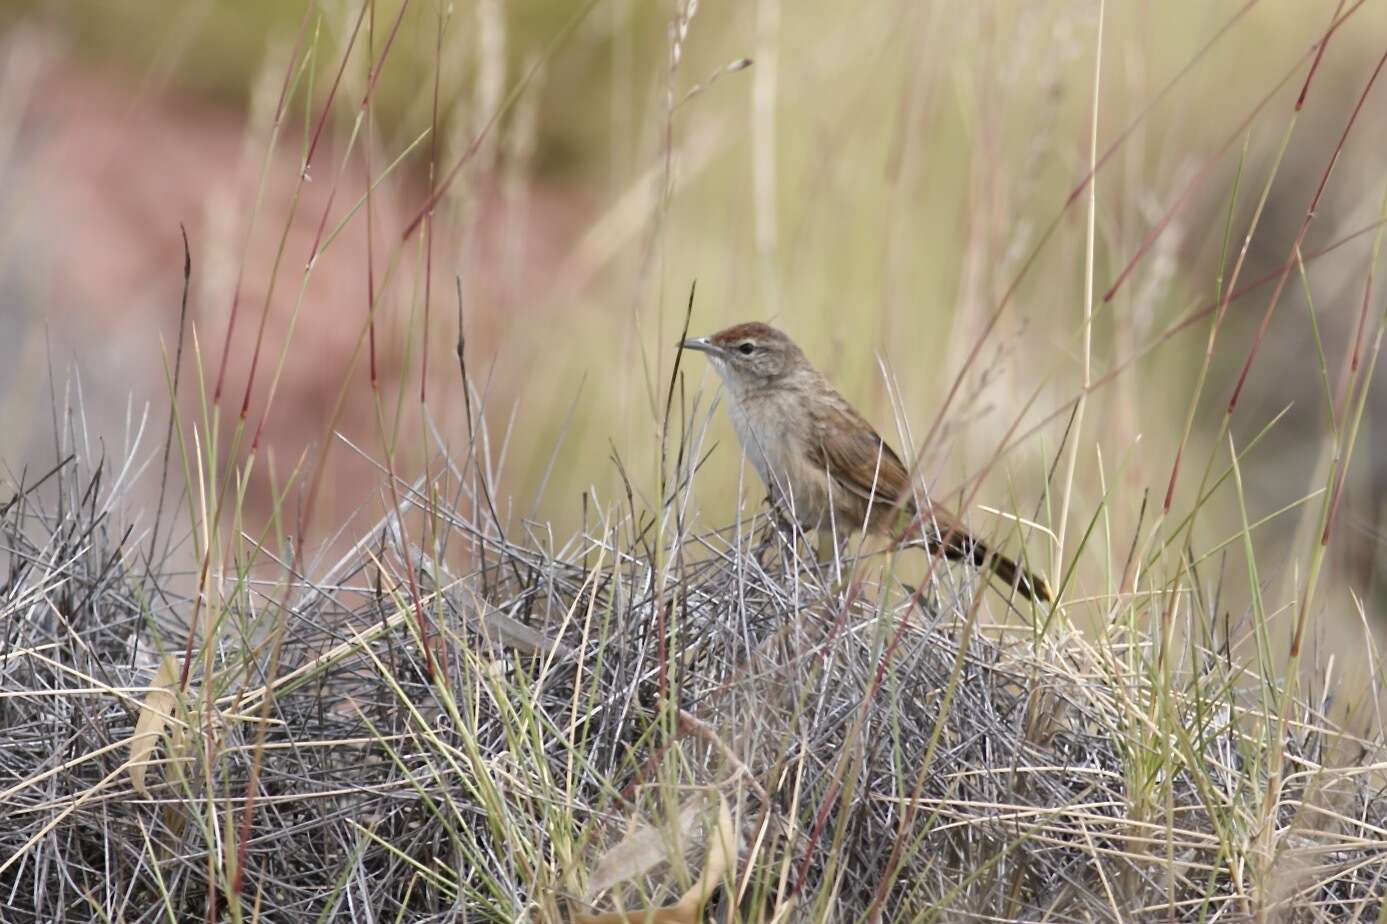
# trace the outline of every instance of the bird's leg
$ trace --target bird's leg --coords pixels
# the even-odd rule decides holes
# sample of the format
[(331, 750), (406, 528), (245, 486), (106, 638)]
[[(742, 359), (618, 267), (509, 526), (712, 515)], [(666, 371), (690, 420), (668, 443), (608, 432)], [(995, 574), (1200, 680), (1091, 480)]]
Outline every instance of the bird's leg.
[[(767, 496), (764, 502), (768, 509), (767, 521), (755, 549), (756, 559), (763, 569), (769, 564), (769, 559), (764, 556), (768, 553), (774, 554), (777, 550), (787, 545), (793, 546), (796, 533), (794, 526), (773, 497)], [(777, 539), (784, 541), (778, 543)]]
[(790, 514), (782, 503), (772, 506), (777, 513), (777, 526), (785, 541), (782, 549), (788, 557), (784, 560), (786, 568), (807, 566), (822, 573), (822, 565), (833, 560), (832, 541), (826, 541), (824, 531), (813, 525), (805, 525)]
[(833, 578), (838, 581), (842, 580), (845, 565), (848, 559), (847, 553), (850, 534), (839, 531), (834, 523), (817, 530), (817, 561), (821, 567), (831, 569)]
[(816, 559), (821, 565), (833, 563), (838, 559), (839, 545), (834, 531), (830, 528), (821, 528), (816, 531)]

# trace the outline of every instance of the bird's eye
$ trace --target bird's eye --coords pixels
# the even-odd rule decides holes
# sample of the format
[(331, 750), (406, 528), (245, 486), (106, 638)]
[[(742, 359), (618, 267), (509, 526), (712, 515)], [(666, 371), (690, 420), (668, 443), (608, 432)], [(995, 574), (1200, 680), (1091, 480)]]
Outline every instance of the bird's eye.
[(755, 350), (755, 345), (749, 341), (748, 342), (744, 342), (737, 347), (738, 351), (743, 355), (751, 355)]

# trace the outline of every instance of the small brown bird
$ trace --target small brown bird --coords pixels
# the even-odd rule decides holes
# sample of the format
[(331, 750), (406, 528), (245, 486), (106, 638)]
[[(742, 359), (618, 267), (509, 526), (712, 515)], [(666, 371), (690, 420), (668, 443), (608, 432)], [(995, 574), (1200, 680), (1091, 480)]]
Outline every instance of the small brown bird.
[(1045, 579), (1023, 568), (1012, 559), (992, 551), (969, 532), (955, 515), (933, 504), (920, 510), (906, 468), (894, 451), (808, 361), (800, 349), (781, 331), (760, 322), (738, 324), (705, 338), (685, 339), (681, 347), (706, 353), (726, 386), (728, 411), (741, 444), (779, 510), (806, 530), (832, 530), (841, 535), (860, 529), (872, 534), (896, 533), (899, 526), (920, 531), (930, 553), (988, 568), (1002, 581), (1032, 600), (1051, 601), (1053, 593)]

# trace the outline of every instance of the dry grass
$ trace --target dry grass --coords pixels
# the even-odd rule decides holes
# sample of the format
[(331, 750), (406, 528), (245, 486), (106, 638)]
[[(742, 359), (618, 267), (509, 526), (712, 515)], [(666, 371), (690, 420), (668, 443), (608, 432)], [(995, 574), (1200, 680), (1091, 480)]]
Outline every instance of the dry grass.
[[(675, 4), (650, 44), (635, 4), (574, 5), (521, 56), (501, 3), (313, 8), (257, 64), (243, 178), (209, 178), (227, 193), (184, 274), (179, 336), (164, 348), (169, 421), (94, 419), (77, 384), (46, 404), (44, 463), (11, 470), (0, 512), (0, 921), (1091, 921), (1387, 921), (1387, 677), (1354, 576), (1380, 540), (1339, 504), (1375, 481), (1373, 377), (1387, 325), (1374, 283), (1387, 209), (1369, 115), (1380, 70), (1352, 68), (1361, 2), (1303, 14), (1260, 54), (1256, 2), (1170, 40), (1129, 8), (1032, 5), (1013, 21), (907, 3), (878, 18), (839, 8), (825, 26), (774, 0), (718, 15), (692, 1)], [(893, 410), (897, 434), (938, 496), (1050, 576), (1061, 602), (1041, 609), (1002, 598), (966, 572), (873, 550), (827, 563), (770, 529), (719, 440), (726, 427), (672, 342), (693, 313), (701, 330), (753, 315), (785, 325), (865, 408)], [(564, 115), (564, 131), (612, 134), (603, 202), (533, 301), (511, 307), (527, 342), (494, 358), (474, 333), (506, 319), (483, 284), (520, 273), (523, 238), (492, 254), (476, 243), (492, 184), (522, 214), (547, 126), (538, 88), (573, 81), (569, 45), (610, 70), (610, 111)], [(1273, 446), (1289, 413), (1248, 411), (1259, 374), (1299, 382), (1312, 414), (1292, 431), (1314, 464), (1289, 473)], [(304, 336), (321, 257), (360, 237), (353, 303)], [(275, 451), (285, 395), (325, 364), (308, 451)], [(1278, 304), (1295, 296), (1294, 362), (1258, 358)], [(1334, 209), (1337, 182), (1378, 207)], [(365, 483), (333, 475), (344, 456), (372, 475)], [(755, 120), (742, 132), (738, 80)], [(933, 389), (927, 428), (913, 413)], [(877, 370), (867, 340), (889, 347)]]
[[(1130, 596), (1101, 638), (1080, 636), (1057, 610), (1009, 621), (1001, 598), (941, 569), (920, 591), (897, 582), (889, 558), (820, 565), (756, 521), (719, 533), (680, 524), (685, 491), (655, 510), (610, 510), (562, 545), (504, 536), (483, 499), (490, 487), (466, 461), (439, 462), (434, 483), (396, 484), (406, 519), (424, 519), (477, 563), (464, 574), (447, 573), (448, 549), (406, 550), (394, 515), (361, 532), (351, 553), (299, 580), (261, 582), (250, 569), (225, 574), (192, 651), (193, 674), (185, 687), (172, 668), (150, 681), (191, 606), (189, 576), (170, 572), (121, 507), (121, 472), (75, 445), (64, 463), (5, 505), (3, 746), (0, 750), (0, 893), (4, 920), (565, 920), (571, 912), (673, 904), (717, 858), (708, 913), (718, 920), (1377, 920), (1387, 870), (1387, 741), (1351, 736), (1325, 718), (1332, 680), (1283, 703), (1277, 686), (1227, 658), (1227, 633), (1191, 588)], [(1142, 632), (1174, 599), (1188, 624), (1188, 645)]]

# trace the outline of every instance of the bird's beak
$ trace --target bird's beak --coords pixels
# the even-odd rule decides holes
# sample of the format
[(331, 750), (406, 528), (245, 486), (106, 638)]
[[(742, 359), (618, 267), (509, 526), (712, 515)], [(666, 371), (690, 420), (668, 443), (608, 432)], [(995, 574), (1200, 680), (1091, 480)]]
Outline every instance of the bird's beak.
[(689, 338), (684, 340), (678, 345), (686, 350), (696, 351), (716, 355), (722, 351), (707, 338)]

